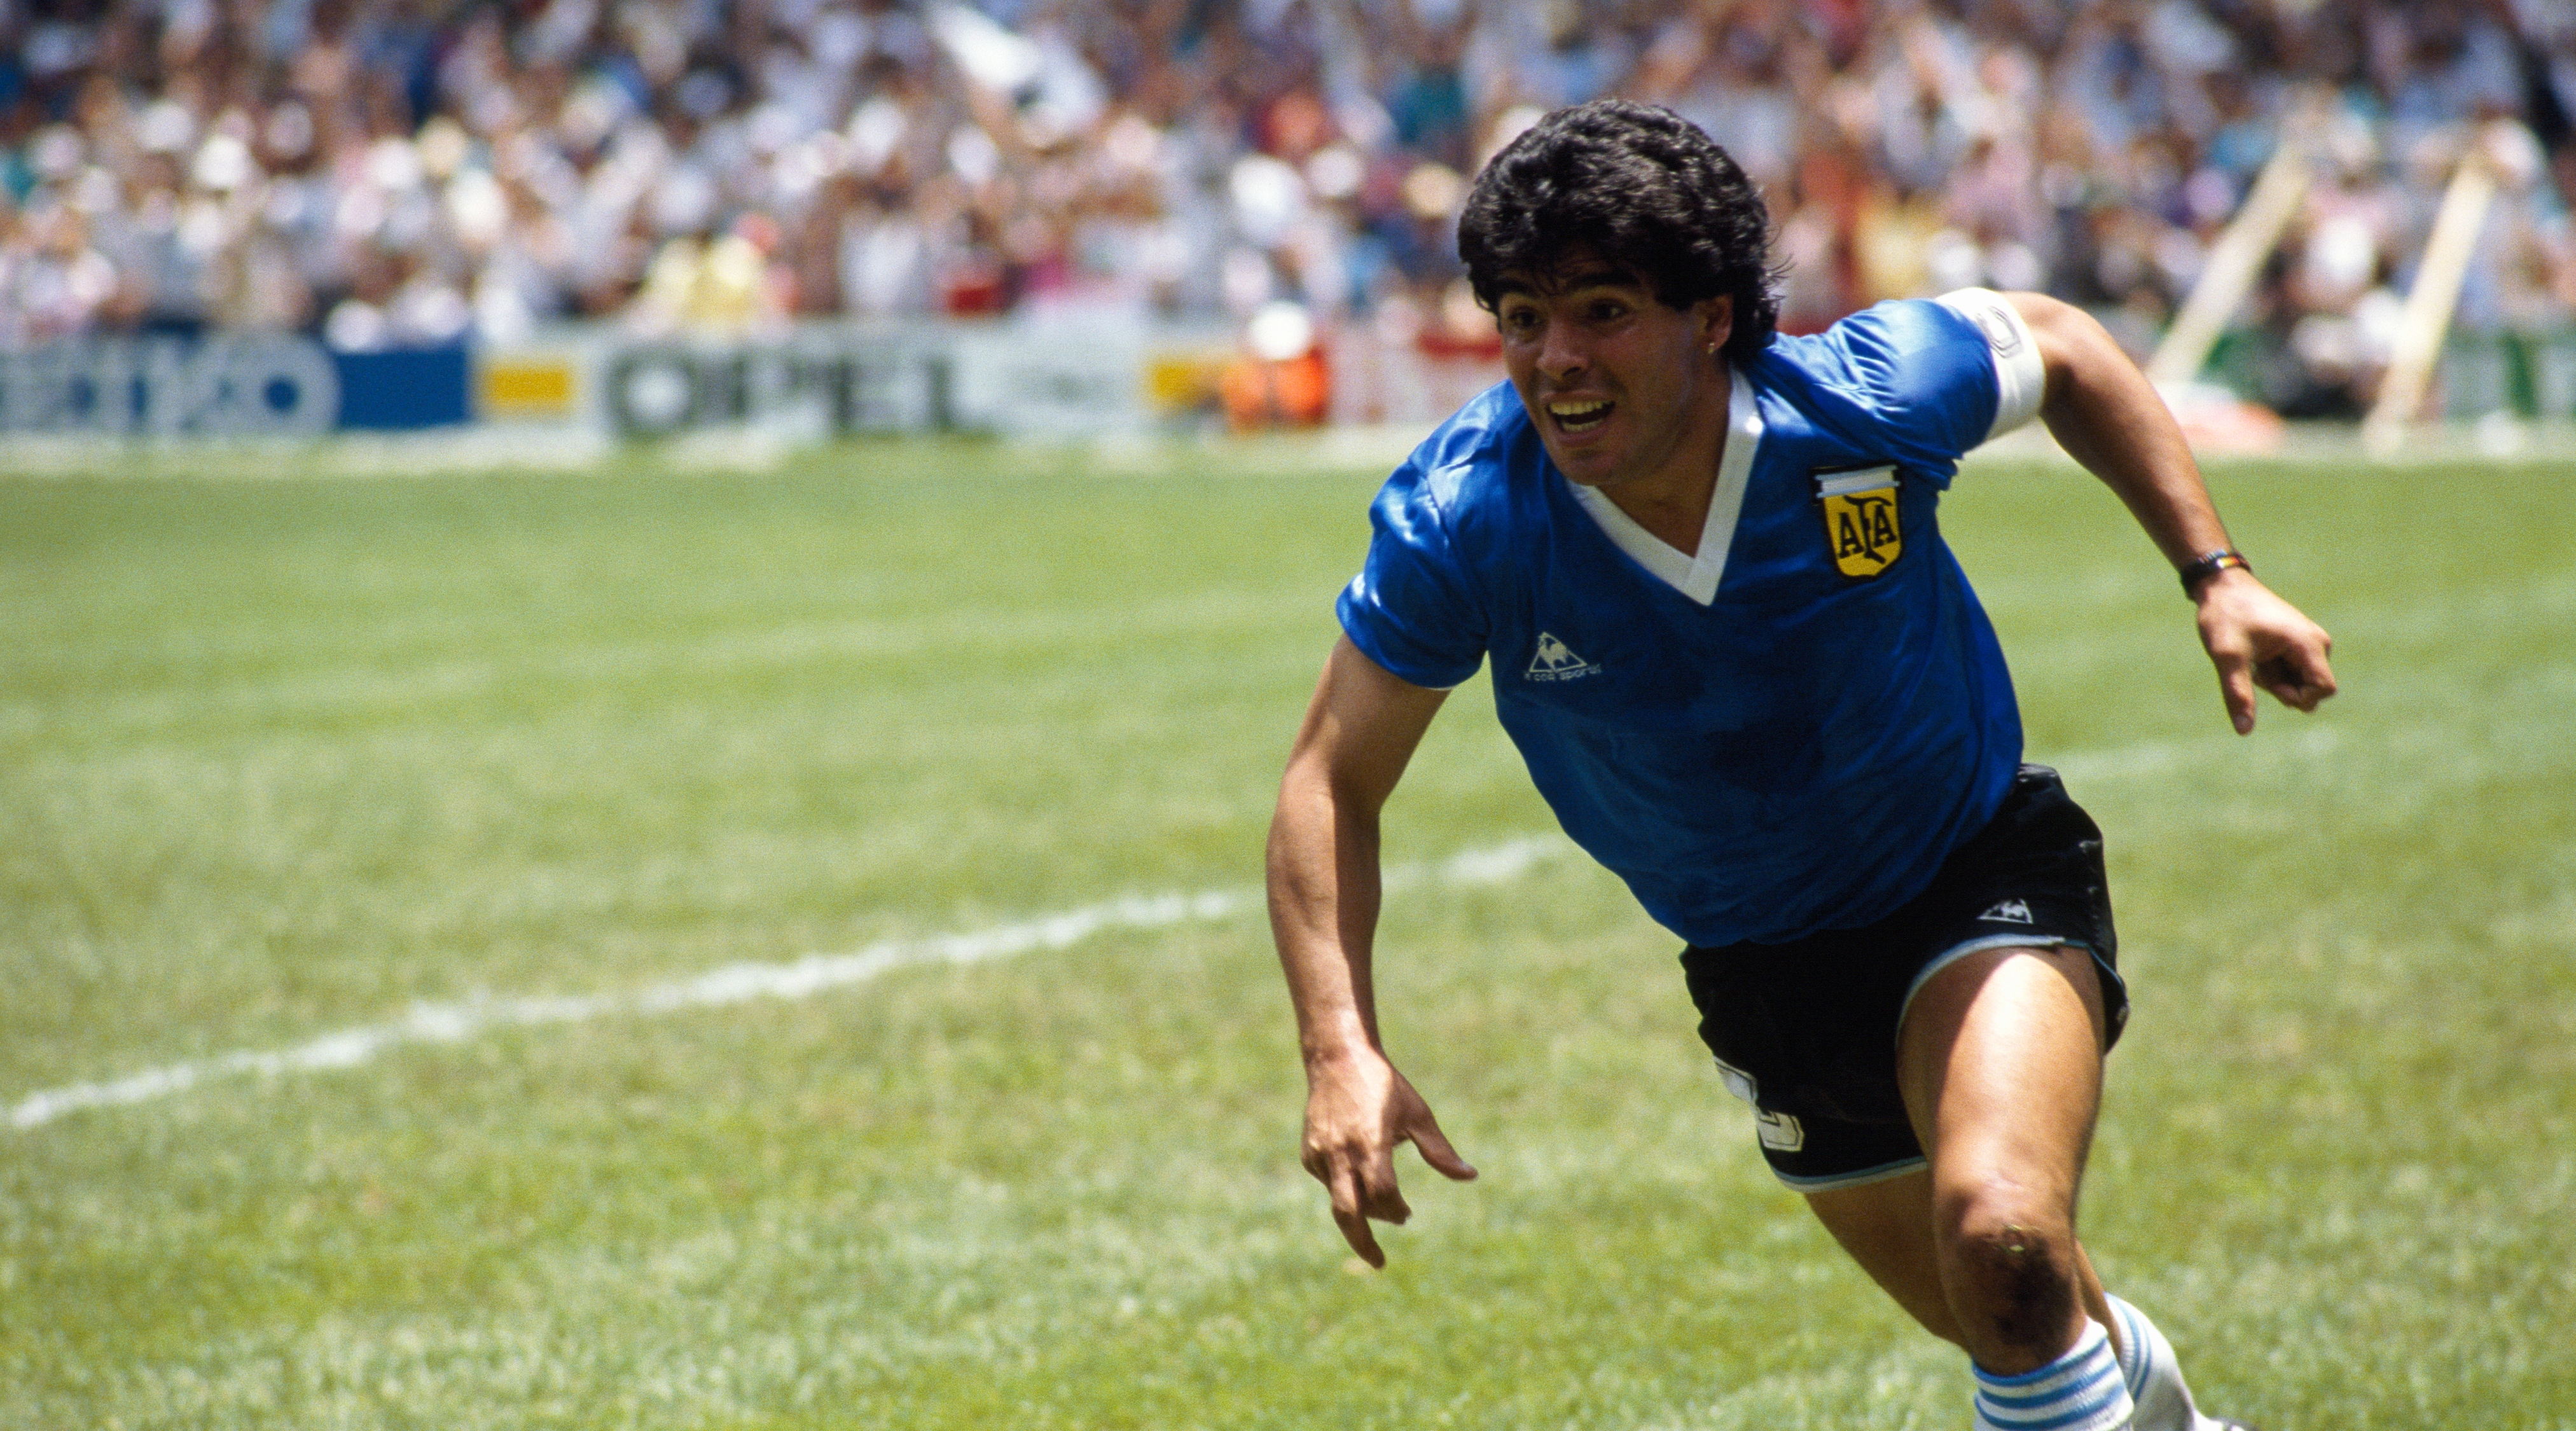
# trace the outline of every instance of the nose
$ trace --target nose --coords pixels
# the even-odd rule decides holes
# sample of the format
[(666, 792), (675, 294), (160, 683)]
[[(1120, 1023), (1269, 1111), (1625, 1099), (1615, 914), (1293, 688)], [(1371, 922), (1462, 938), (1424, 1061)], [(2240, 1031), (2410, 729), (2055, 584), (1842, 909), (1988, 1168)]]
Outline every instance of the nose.
[(1537, 361), (1538, 369), (1550, 379), (1563, 383), (1579, 375), (1588, 365), (1589, 352), (1578, 324), (1551, 321), (1544, 326)]

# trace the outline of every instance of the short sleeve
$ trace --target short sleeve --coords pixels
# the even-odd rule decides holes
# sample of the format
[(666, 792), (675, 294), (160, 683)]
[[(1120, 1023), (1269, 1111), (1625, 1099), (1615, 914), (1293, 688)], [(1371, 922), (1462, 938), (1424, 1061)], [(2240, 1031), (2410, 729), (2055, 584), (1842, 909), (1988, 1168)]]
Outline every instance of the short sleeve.
[(1355, 646), (1392, 675), (1416, 685), (1445, 690), (1467, 681), (1482, 662), (1488, 625), (1472, 595), (1452, 532), (1420, 469), (1409, 464), (1391, 478), (1372, 505), (1372, 541), (1365, 564), (1339, 597), (1336, 615)]
[(1936, 302), (1968, 319), (1980, 331), (1992, 352), (1997, 392), (1996, 409), (1988, 440), (2023, 426), (2037, 414), (2044, 395), (2045, 371), (2034, 336), (2018, 310), (1998, 292), (1972, 287), (1941, 296)]
[(1757, 375), (1802, 409), (1809, 419), (1860, 451), (1897, 461), (1914, 477), (1946, 488), (1960, 458), (2020, 419), (2007, 399), (2026, 410), (2036, 404), (2036, 380), (2006, 390), (1999, 342), (2036, 357), (2028, 330), (1999, 298), (1983, 312), (1996, 326), (1992, 331), (1972, 315), (1978, 305), (1915, 299), (1886, 301), (1848, 316), (1819, 335), (1777, 338), (1757, 362)]

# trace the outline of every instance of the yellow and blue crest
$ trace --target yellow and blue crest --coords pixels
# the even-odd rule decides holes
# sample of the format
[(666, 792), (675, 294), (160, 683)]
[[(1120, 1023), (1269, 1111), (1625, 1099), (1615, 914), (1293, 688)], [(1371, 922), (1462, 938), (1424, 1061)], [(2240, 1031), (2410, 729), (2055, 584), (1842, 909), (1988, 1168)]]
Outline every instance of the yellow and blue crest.
[(1893, 464), (1812, 474), (1828, 547), (1838, 571), (1845, 577), (1859, 579), (1875, 578), (1902, 555), (1903, 537), (1899, 506), (1899, 478)]

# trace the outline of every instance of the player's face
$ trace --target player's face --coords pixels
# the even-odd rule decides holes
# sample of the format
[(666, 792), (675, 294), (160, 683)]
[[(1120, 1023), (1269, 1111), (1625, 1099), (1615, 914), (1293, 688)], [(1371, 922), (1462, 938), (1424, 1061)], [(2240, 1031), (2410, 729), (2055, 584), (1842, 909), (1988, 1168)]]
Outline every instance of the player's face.
[(1681, 310), (1665, 305), (1636, 277), (1577, 252), (1549, 275), (1510, 275), (1496, 310), (1506, 368), (1550, 455), (1571, 480), (1596, 487), (1620, 483), (1687, 485), (1713, 480), (1716, 450), (1722, 446), (1727, 397), (1725, 368), (1717, 353), (1731, 328), (1731, 298), (1717, 296)]

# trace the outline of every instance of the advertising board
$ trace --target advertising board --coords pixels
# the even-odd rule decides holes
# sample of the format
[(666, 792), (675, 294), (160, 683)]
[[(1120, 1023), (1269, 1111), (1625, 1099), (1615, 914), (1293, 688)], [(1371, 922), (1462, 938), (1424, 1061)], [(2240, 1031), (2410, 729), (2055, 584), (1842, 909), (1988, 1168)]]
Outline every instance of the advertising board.
[(472, 418), (468, 396), (469, 355), (463, 346), (361, 353), (335, 352), (309, 337), (284, 334), (216, 334), (201, 337), (164, 335), (82, 337), (58, 340), (22, 352), (0, 353), (0, 431), (135, 437), (246, 437), (308, 436), (341, 430), (402, 430), (460, 424)]

